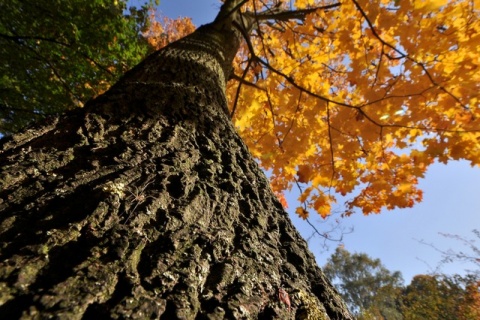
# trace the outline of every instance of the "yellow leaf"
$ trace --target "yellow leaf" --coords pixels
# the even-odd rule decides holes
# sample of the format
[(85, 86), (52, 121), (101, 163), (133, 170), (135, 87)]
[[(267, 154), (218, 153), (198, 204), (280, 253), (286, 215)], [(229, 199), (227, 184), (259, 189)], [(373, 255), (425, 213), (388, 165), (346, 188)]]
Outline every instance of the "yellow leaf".
[(314, 208), (321, 216), (323, 218), (327, 217), (331, 212), (331, 205), (329, 199), (323, 195), (319, 196), (318, 196), (314, 202), (313, 206)]

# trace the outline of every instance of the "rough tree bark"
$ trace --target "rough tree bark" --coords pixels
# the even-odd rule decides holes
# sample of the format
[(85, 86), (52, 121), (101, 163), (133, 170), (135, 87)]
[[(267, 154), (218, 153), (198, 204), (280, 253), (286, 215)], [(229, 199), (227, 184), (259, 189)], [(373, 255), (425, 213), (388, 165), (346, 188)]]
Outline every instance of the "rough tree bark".
[[(270, 189), (267, 180), (236, 133), (226, 112), (225, 83), (240, 39), (231, 22), (238, 18), (228, 10), (241, 1), (226, 1), (214, 23), (201, 27), (193, 34), (153, 54), (129, 72), (105, 94), (90, 102), (85, 108), (61, 117), (54, 117), (0, 142), (0, 319), (41, 319), (46, 318), (75, 319), (135, 318), (140, 319), (270, 319), (352, 319), (346, 307), (315, 263), (314, 259)], [(289, 294), (291, 309), (279, 295), (280, 287)]]

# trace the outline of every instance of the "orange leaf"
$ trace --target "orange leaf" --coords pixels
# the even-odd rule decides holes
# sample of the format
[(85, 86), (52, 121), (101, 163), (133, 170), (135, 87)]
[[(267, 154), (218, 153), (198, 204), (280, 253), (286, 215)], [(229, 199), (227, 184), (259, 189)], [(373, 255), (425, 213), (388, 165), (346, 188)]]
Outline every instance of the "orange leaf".
[(295, 211), (298, 215), (300, 218), (304, 219), (304, 220), (308, 218), (309, 214), (308, 211), (301, 207), (297, 207)]
[(311, 166), (307, 165), (300, 165), (297, 171), (298, 181), (302, 183), (306, 183), (310, 181), (313, 173)]

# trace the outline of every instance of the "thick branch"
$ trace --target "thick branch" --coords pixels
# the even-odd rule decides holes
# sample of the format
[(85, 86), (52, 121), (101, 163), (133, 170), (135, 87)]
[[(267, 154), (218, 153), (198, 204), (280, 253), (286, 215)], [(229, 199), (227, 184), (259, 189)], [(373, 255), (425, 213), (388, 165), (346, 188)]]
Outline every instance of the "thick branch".
[(313, 13), (319, 10), (326, 10), (333, 9), (339, 7), (342, 3), (336, 3), (334, 4), (306, 9), (296, 10), (290, 10), (286, 11), (278, 8), (271, 9), (255, 14), (257, 20), (261, 21), (264, 20), (270, 20), (285, 21), (297, 19), (302, 20), (309, 14)]

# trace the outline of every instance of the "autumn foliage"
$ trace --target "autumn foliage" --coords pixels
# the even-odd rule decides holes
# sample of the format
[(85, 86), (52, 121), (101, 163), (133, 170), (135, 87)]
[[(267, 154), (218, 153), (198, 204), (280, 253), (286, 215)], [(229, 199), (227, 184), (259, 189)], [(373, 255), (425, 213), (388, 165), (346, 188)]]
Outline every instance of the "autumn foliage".
[[(338, 2), (323, 0), (271, 1), (249, 0), (241, 8), (246, 16), (256, 14), (256, 23), (237, 55), (227, 93), (234, 122), (239, 132), (262, 167), (271, 173), (271, 184), (277, 195), (297, 185), (301, 191), (297, 213), (306, 219), (313, 210), (323, 216), (328, 215), (339, 196), (348, 196), (344, 214), (350, 214), (358, 207), (365, 214), (378, 213), (384, 208), (409, 207), (422, 200), (422, 191), (418, 189), (418, 182), (424, 175), (429, 165), (436, 161), (445, 163), (451, 160), (466, 159), (474, 166), (480, 165), (480, 73), (478, 69), (480, 62), (480, 0), (423, 0), (388, 1), (348, 0)], [(170, 20), (152, 11), (150, 29), (144, 34), (153, 47), (159, 48), (192, 31), (194, 27), (189, 19)]]
[(374, 259), (363, 253), (351, 253), (342, 247), (338, 247), (323, 267), (324, 273), (336, 287), (358, 320), (381, 320), (385, 319), (392, 320), (417, 320), (421, 319), (436, 320), (450, 319), (465, 320), (480, 320), (480, 285), (478, 274), (469, 274), (462, 276), (457, 274), (451, 275), (440, 274), (428, 275), (423, 274), (415, 275), (409, 285), (404, 285), (401, 273), (397, 271), (393, 272), (385, 268), (379, 259)]
[(186, 17), (181, 17), (174, 19), (167, 17), (152, 8), (149, 11), (149, 28), (142, 34), (147, 40), (151, 47), (157, 50), (191, 33), (196, 29), (190, 18)]
[(477, 282), (472, 282), (467, 285), (466, 290), (466, 294), (464, 299), (464, 303), (460, 307), (460, 312), (463, 316), (459, 319), (465, 320), (474, 319), (480, 319), (480, 281), (475, 281)]

